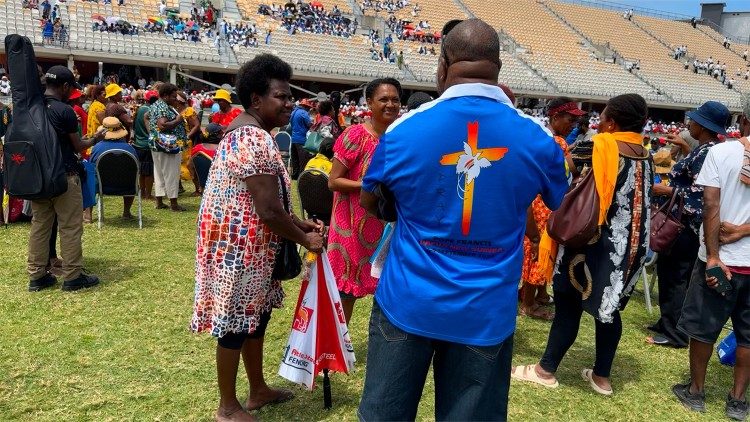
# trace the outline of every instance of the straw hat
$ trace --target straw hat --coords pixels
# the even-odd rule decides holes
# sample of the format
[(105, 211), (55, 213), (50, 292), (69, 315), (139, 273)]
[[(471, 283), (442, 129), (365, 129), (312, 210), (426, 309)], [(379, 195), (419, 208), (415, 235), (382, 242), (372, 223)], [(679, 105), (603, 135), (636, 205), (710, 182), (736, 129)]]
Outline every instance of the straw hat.
[(118, 118), (114, 117), (105, 117), (102, 122), (101, 128), (107, 129), (104, 138), (106, 140), (116, 140), (121, 139), (126, 137), (128, 133)]
[(666, 148), (660, 148), (653, 156), (653, 160), (655, 167), (655, 173), (660, 174), (666, 174), (670, 173), (675, 162), (672, 158), (670, 150)]

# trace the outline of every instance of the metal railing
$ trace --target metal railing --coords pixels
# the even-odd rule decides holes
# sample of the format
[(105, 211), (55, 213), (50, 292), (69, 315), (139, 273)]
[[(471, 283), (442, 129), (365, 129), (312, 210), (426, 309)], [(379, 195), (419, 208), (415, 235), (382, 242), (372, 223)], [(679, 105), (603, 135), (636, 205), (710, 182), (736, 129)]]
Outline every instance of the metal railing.
[(581, 5), (594, 8), (623, 12), (630, 10), (637, 14), (672, 20), (689, 20), (696, 16), (687, 15), (678, 13), (668, 12), (661, 10), (642, 7), (636, 7), (626, 4), (601, 0), (596, 1), (586, 0), (560, 0), (562, 2)]

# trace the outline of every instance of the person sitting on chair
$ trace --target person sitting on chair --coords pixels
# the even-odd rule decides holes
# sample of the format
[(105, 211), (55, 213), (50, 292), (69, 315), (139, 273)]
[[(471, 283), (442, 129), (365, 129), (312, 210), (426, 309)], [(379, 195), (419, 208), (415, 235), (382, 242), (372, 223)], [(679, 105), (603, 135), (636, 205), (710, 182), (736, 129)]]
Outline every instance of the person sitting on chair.
[(196, 145), (192, 148), (191, 155), (187, 165), (189, 171), (195, 188), (195, 192), (192, 196), (201, 196), (203, 190), (193, 160), (198, 154), (202, 153), (209, 157), (213, 160), (220, 142), (224, 134), (223, 126), (215, 123), (208, 123), (205, 134), (201, 134), (202, 142)]
[[(127, 141), (128, 132), (117, 117), (105, 117), (102, 122), (101, 129), (107, 130), (104, 135), (104, 140), (96, 144), (92, 149), (90, 159), (92, 163), (96, 166), (100, 157), (107, 151), (114, 150), (123, 150), (131, 153), (134, 157), (138, 157), (135, 150)], [(134, 218), (131, 212), (131, 208), (134, 201), (134, 196), (123, 196), (124, 204), (122, 218), (130, 220)]]
[(213, 159), (216, 153), (216, 151), (224, 133), (222, 126), (215, 123), (208, 123), (205, 134), (202, 134), (202, 142), (194, 146), (191, 152), (191, 158), (200, 153), (204, 153)]
[(318, 153), (306, 164), (305, 170), (317, 170), (329, 176), (332, 168), (332, 161), (334, 153), (333, 151), (334, 139), (328, 138), (321, 142)]

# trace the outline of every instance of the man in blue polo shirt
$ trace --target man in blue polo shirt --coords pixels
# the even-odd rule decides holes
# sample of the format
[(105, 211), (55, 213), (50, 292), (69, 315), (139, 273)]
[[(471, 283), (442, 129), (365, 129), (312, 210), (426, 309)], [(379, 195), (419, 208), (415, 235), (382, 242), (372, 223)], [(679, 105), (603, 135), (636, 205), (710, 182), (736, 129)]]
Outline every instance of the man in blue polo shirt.
[(313, 156), (304, 149), (307, 133), (313, 122), (309, 112), (312, 107), (312, 103), (307, 99), (302, 99), (292, 112), (290, 117), (291, 137), (292, 142), (291, 149), (290, 163), (292, 168), (291, 177), (296, 180), (299, 175), (304, 169), (307, 163)]
[(546, 128), (514, 108), (507, 96), (496, 85), (500, 68), (498, 35), (493, 28), (481, 20), (471, 19), (454, 26), (444, 40), (437, 76), (439, 98), (405, 115), (388, 129), (377, 147), (362, 186), (362, 205), (373, 213), (378, 209), (375, 193), (380, 184), (394, 195), (398, 220), (373, 304), (365, 385), (358, 413), (361, 420), (414, 420), (431, 361), (435, 379), (435, 420), (506, 420), (513, 339), (527, 209), (539, 193), (549, 208), (557, 209), (568, 186), (563, 154)]

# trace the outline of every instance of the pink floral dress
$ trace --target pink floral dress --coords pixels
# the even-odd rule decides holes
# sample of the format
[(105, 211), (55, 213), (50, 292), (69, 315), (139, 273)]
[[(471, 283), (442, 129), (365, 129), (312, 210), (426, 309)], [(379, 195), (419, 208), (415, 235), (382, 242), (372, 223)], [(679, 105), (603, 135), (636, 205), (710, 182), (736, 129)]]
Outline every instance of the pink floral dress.
[[(220, 143), (212, 164), (199, 211), (196, 250), (195, 298), (191, 327), (193, 332), (210, 332), (213, 336), (222, 337), (228, 333), (252, 333), (257, 328), (261, 314), (281, 306), (284, 296), (280, 282), (271, 279), (279, 237), (261, 222), (244, 180), (252, 175), (271, 175), (282, 178), (290, 193), (290, 180), (275, 142), (264, 130), (251, 126), (244, 126), (227, 133)], [(278, 199), (282, 200), (281, 188)]]
[[(369, 261), (383, 232), (384, 223), (368, 213), (359, 205), (360, 193), (358, 191), (350, 193), (335, 192), (333, 210), (327, 252), (340, 291), (357, 297), (374, 294), (378, 280), (370, 275), (371, 266)], [(358, 182), (363, 178), (379, 140), (367, 131), (363, 124), (348, 127), (334, 144), (334, 158), (338, 159), (347, 169), (345, 177)]]

